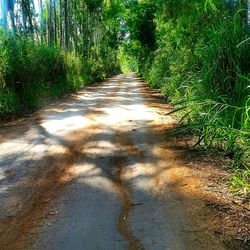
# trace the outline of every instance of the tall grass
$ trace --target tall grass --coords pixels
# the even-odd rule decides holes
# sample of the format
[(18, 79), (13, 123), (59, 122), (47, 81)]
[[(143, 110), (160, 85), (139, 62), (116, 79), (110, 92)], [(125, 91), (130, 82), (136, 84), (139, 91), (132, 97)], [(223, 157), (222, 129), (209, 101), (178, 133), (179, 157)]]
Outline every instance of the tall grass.
[(147, 56), (154, 62), (139, 70), (153, 87), (161, 88), (168, 97), (170, 101), (176, 105), (176, 111), (182, 115), (181, 128), (194, 132), (199, 136), (201, 144), (208, 148), (215, 148), (224, 152), (233, 159), (233, 167), (237, 170), (233, 180), (234, 185), (245, 192), (250, 192), (250, 106), (250, 49), (249, 30), (246, 24), (246, 5), (245, 1), (236, 11), (228, 12), (223, 5), (223, 1), (186, 1), (178, 2), (178, 12), (172, 5), (172, 0), (168, 0), (163, 3), (164, 8), (160, 8), (156, 18), (158, 37), (158, 49)]
[(20, 38), (15, 39), (10, 35), (0, 29), (0, 117), (3, 119), (10, 115), (28, 111), (38, 108), (42, 99), (54, 98), (58, 96), (62, 96), (66, 93), (73, 92), (82, 87), (88, 82), (92, 82), (102, 80), (107, 76), (117, 70), (117, 65), (113, 65), (112, 69), (105, 66), (106, 62), (100, 59), (93, 60), (91, 58), (87, 60), (82, 57), (78, 56), (73, 53), (66, 52), (57, 47), (50, 47), (46, 45), (34, 43), (32, 40)]

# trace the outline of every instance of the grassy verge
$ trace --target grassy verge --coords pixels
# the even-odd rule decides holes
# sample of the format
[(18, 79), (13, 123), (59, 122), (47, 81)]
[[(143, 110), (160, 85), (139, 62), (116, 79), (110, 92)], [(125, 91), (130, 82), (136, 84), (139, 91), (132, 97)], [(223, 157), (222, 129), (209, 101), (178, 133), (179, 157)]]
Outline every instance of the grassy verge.
[(249, 30), (246, 21), (246, 2), (241, 2), (235, 10), (227, 10), (221, 1), (186, 1), (179, 1), (175, 4), (172, 0), (168, 0), (158, 6), (155, 19), (156, 27), (157, 49), (148, 53), (146, 58), (140, 66), (140, 73), (149, 83), (152, 87), (161, 88), (168, 98), (170, 102), (174, 104), (180, 117), (180, 129), (194, 133), (199, 136), (199, 141), (202, 146), (208, 149), (215, 149), (232, 158), (232, 167), (236, 173), (232, 178), (232, 187), (241, 194), (250, 194), (250, 73), (249, 68), (250, 56), (249, 51), (250, 47)]
[(83, 87), (88, 83), (105, 79), (106, 77), (115, 73), (119, 68), (113, 64), (112, 68), (108, 68), (105, 61), (100, 59), (84, 59), (78, 55), (64, 51), (57, 47), (49, 47), (46, 45), (39, 44), (27, 39), (14, 39), (12, 36), (0, 31), (0, 115), (1, 119), (5, 119), (13, 115), (17, 115), (37, 109), (42, 99), (52, 99), (77, 90)]

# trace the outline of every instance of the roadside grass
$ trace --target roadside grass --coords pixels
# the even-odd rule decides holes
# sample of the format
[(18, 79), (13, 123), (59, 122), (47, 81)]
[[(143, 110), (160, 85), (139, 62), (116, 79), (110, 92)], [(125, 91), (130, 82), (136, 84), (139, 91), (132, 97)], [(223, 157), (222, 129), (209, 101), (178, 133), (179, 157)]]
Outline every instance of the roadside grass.
[(106, 66), (106, 62), (101, 59), (85, 59), (81, 56), (63, 50), (55, 46), (48, 46), (44, 44), (38, 44), (28, 38), (19, 38), (15, 39), (12, 35), (0, 29), (0, 119), (4, 120), (9, 117), (32, 111), (38, 108), (42, 100), (48, 100), (62, 96), (68, 93), (75, 92), (83, 87), (88, 83), (104, 80), (108, 76), (118, 71), (118, 66), (113, 63), (111, 67)]
[(235, 173), (232, 177), (232, 189), (240, 194), (246, 195), (250, 194), (250, 130), (249, 109), (250, 111), (249, 102), (249, 98), (246, 102), (246, 105), (241, 107), (230, 105), (225, 102), (216, 102), (212, 100), (197, 97), (193, 97), (174, 103), (175, 109), (168, 114), (173, 114), (175, 113), (179, 115), (179, 125), (176, 131), (184, 131), (187, 133), (193, 133), (198, 135), (198, 139), (197, 144), (200, 144), (208, 150), (216, 150), (219, 152), (223, 152), (224, 155), (232, 159), (231, 167)]
[[(246, 6), (243, 2), (235, 10), (227, 11), (221, 1), (203, 1), (197, 2), (185, 0), (178, 4), (178, 12), (163, 12), (159, 10), (156, 20), (158, 40), (158, 48), (148, 54), (147, 58), (139, 70), (144, 79), (154, 88), (160, 88), (171, 103), (175, 105), (175, 112), (180, 118), (180, 129), (196, 134), (199, 138), (199, 143), (208, 150), (217, 150), (232, 158), (232, 167), (236, 173), (232, 176), (232, 188), (243, 194), (250, 193), (250, 87), (250, 56), (249, 51), (250, 47), (249, 30), (245, 20)], [(163, 8), (171, 10), (172, 1), (166, 1)]]

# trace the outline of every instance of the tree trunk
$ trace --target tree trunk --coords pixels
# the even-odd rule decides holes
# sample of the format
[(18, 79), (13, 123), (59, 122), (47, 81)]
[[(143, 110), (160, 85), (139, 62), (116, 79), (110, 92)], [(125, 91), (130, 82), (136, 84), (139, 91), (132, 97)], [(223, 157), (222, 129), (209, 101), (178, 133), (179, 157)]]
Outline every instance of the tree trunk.
[(49, 0), (48, 13), (48, 45), (51, 46), (52, 46), (53, 34), (52, 18), (52, 0)]
[(64, 0), (64, 24), (65, 40), (65, 47), (68, 51), (69, 45), (69, 28), (68, 24), (69, 26), (68, 21), (68, 0)]
[(40, 13), (40, 37), (41, 43), (43, 43), (44, 27), (43, 11), (43, 0), (40, 0), (39, 3), (40, 11), (39, 15)]
[(54, 1), (54, 40), (56, 45), (57, 43), (57, 17), (56, 8), (56, 4), (55, 0)]

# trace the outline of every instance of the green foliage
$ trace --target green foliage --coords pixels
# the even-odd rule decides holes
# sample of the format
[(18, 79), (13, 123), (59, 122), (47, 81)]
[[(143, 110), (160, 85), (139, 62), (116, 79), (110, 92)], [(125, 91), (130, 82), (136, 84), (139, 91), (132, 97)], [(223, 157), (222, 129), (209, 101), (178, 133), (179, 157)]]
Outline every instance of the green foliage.
[[(152, 4), (143, 1), (143, 4), (136, 3), (132, 6), (139, 9), (139, 13), (134, 12), (135, 17), (128, 17), (128, 20), (137, 20), (137, 18), (143, 18), (141, 11), (148, 8), (144, 6), (155, 5), (150, 9), (156, 11), (151, 15), (156, 26), (154, 36), (157, 44), (156, 48), (150, 48), (145, 41), (138, 36), (130, 36), (134, 43), (138, 43), (136, 50), (128, 50), (139, 62), (139, 72), (149, 83), (153, 87), (162, 89), (172, 103), (176, 105), (176, 111), (182, 116), (181, 123), (181, 128), (196, 133), (205, 147), (210, 148), (216, 148), (225, 152), (225, 154), (233, 158), (234, 166), (237, 171), (237, 177), (245, 183), (249, 183), (249, 171), (250, 159), (250, 58), (249, 50), (250, 48), (249, 31), (246, 24), (246, 1), (240, 2), (238, 9), (228, 11), (220, 0), (203, 0), (199, 1), (175, 0), (157, 0)], [(136, 22), (132, 24), (128, 21), (129, 29), (136, 34), (143, 34), (143, 29)], [(247, 173), (244, 178), (242, 173)]]
[(121, 70), (123, 73), (136, 72), (138, 71), (138, 63), (135, 57), (126, 53), (125, 50), (125, 49), (122, 45), (119, 50), (119, 55), (118, 55), (120, 67), (121, 67)]
[(123, 36), (118, 34), (120, 30), (121, 12), (125, 9), (119, 0), (75, 0), (55, 1), (39, 0), (40, 9), (40, 13), (36, 13), (34, 6), (30, 1), (21, 1), (15, 2), (13, 6), (6, 9), (5, 17), (9, 16), (8, 21), (8, 25), (4, 25), (4, 31), (0, 29), (0, 97), (1, 103), (0, 110), (1, 118), (6, 114), (32, 110), (38, 107), (42, 100), (63, 95), (66, 93), (74, 91), (82, 87), (88, 82), (100, 81), (120, 70), (118, 65), (117, 54), (119, 43)]
[(103, 0), (85, 0), (85, 2), (89, 11), (96, 11), (100, 8), (101, 8), (103, 4)]
[(247, 167), (243, 172), (242, 170), (236, 171), (235, 175), (232, 176), (232, 184), (234, 191), (238, 192), (240, 194), (248, 195), (246, 194), (250, 193), (250, 181), (249, 183), (250, 177), (250, 171)]
[(7, 115), (5, 114), (10, 114), (14, 113), (18, 111), (17, 98), (17, 97), (14, 91), (8, 90), (10, 89), (6, 89), (4, 90), (0, 90), (0, 116)]
[[(0, 36), (0, 116), (4, 117), (7, 114), (11, 114), (36, 109), (39, 105), (41, 99), (47, 99), (62, 95), (69, 92), (73, 92), (81, 88), (88, 82), (100, 81), (101, 80), (118, 70), (118, 66), (114, 63), (109, 66), (104, 66), (108, 63), (96, 55), (96, 59), (91, 58), (85, 61), (74, 53), (67, 52), (56, 47), (50, 47), (44, 44), (38, 44), (28, 39), (14, 39), (12, 36), (2, 32)], [(111, 56), (116, 56), (116, 53)]]

